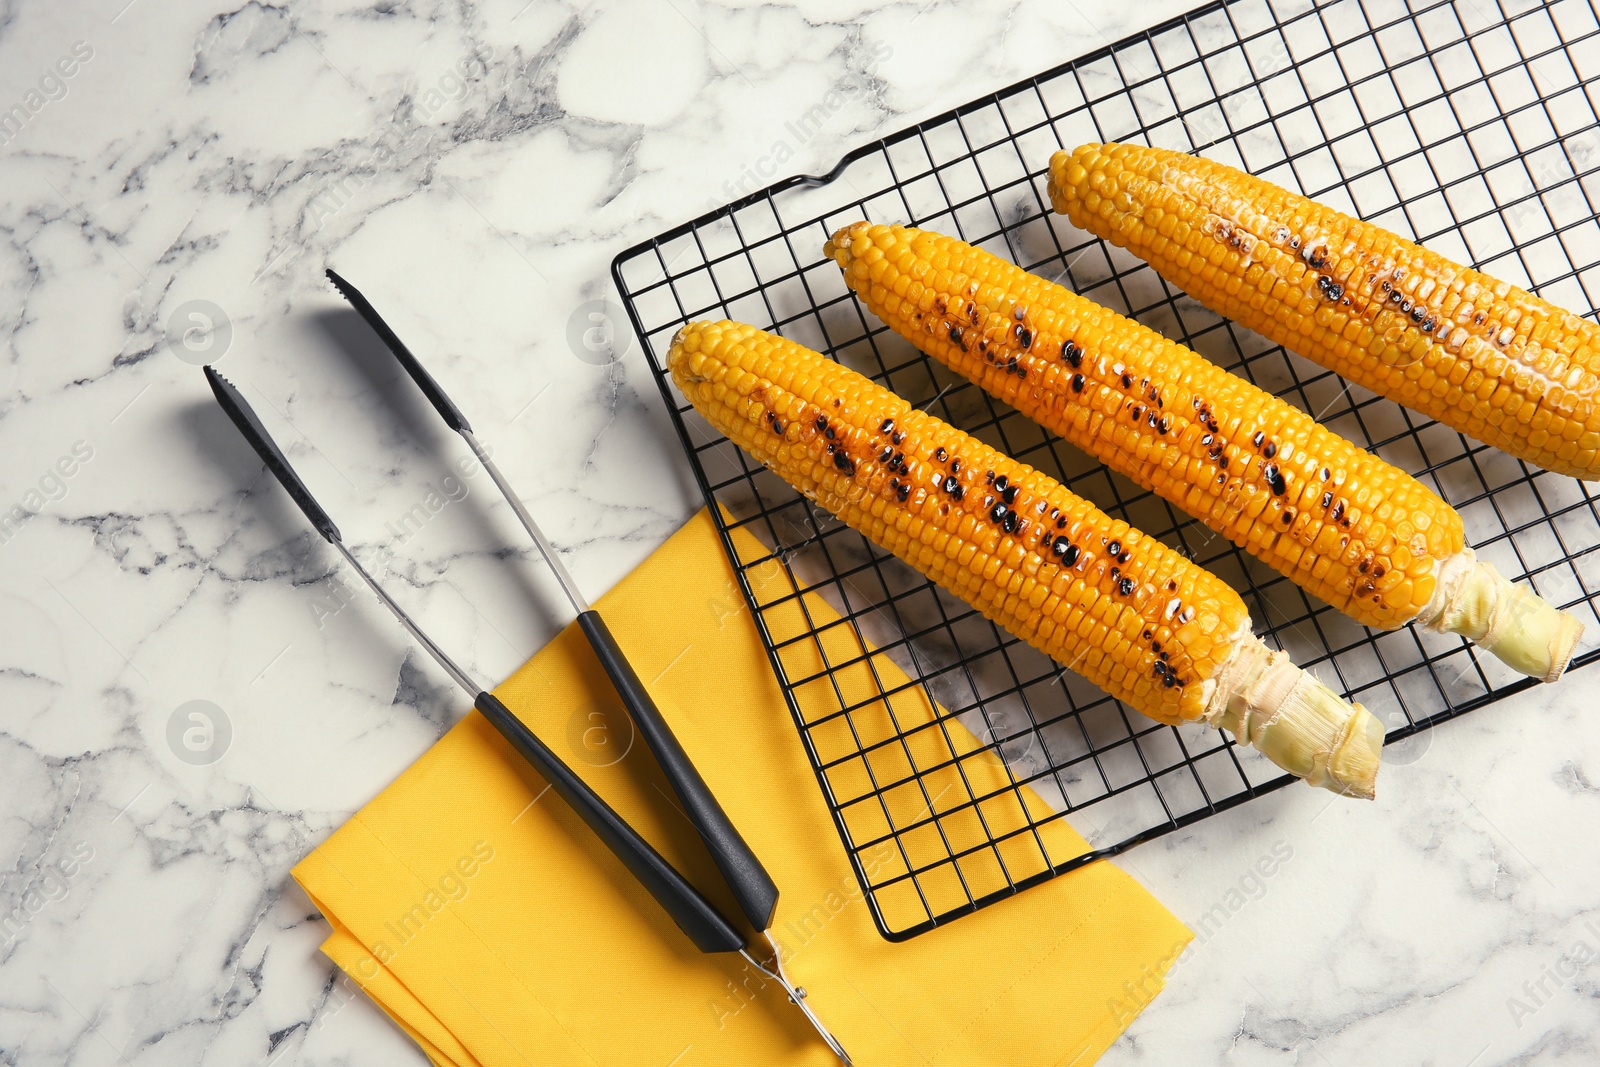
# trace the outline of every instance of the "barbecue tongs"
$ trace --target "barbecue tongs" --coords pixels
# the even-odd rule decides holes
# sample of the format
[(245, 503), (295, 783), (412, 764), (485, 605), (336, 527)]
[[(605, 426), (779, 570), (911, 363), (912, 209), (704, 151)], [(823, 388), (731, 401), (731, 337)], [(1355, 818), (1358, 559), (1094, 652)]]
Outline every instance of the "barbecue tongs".
[(770, 966), (754, 956), (742, 932), (627, 823), (494, 695), (481, 688), (419, 628), (345, 546), (337, 527), (313, 497), (236, 388), (208, 365), (204, 371), (219, 404), (319, 533), (331, 543), (411, 635), (472, 698), (477, 709), (579, 815), (645, 887), (700, 950), (707, 953), (738, 951), (753, 967), (780, 984), (840, 1060), (851, 1065), (849, 1056), (805, 1001), (806, 992), (787, 979), (778, 945), (769, 930), (779, 891), (769, 874), (733, 825), (680, 744), (599, 614), (589, 606), (551, 545), (473, 433), (465, 417), (359, 291), (330, 269), (327, 276), (379, 335), (446, 422), (464, 438), (540, 550), (578, 614), (577, 619), (638, 730), (642, 734), (753, 928), (764, 935), (772, 950)]

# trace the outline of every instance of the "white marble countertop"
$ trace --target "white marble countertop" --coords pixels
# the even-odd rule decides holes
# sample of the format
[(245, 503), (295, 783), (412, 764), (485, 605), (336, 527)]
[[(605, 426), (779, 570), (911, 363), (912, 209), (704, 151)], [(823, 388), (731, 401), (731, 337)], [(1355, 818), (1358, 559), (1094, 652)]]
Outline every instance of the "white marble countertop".
[[(579, 358), (567, 340), (570, 318), (610, 291), (606, 268), (619, 250), (728, 198), (799, 104), (847, 78), (878, 42), (893, 42), (868, 94), (853, 93), (783, 169), (825, 170), (842, 151), (1185, 10), (1190, 1), (1116, 2), (785, 0), (764, 4), (653, 0), (233, 4), (230, 0), (0, 0), (0, 107), (23, 106), (0, 143), (0, 502), (17, 521), (0, 536), (0, 906), (15, 917), (0, 939), (0, 1062), (31, 1064), (399, 1064), (424, 1060), (369, 1002), (330, 996), (334, 970), (316, 949), (327, 929), (287, 875), (292, 864), (425, 750), (461, 710), (458, 695), (363, 595), (341, 610), (333, 554), (311, 534), (216, 410), (182, 338), (207, 315), (228, 329), (188, 340), (227, 348), (224, 364), (359, 547), (395, 543), (398, 594), (479, 676), (502, 678), (567, 617), (556, 585), (529, 555), (505, 505), (444, 506), (403, 532), (404, 517), (431, 492), (492, 494), (485, 482), (445, 482), (460, 451), (321, 280), (327, 264), (358, 280), (472, 415), (592, 596), (613, 584), (700, 506), (636, 343), (618, 363)], [(1600, 731), (1591, 720), (1596, 679), (1585, 672), (1424, 734), (1389, 767), (1380, 803), (1356, 805), (1295, 788), (1136, 849), (1123, 864), (1203, 935), (1105, 1064), (1593, 1064), (1600, 1056), (1600, 910)], [(213, 762), (181, 743), (188, 701), (214, 704)]]

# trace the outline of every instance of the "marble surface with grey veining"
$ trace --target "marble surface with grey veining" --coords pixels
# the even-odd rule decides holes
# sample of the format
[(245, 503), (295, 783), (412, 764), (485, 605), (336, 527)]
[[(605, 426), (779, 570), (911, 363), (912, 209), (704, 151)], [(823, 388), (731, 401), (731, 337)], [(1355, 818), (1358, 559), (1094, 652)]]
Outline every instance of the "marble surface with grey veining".
[[(619, 250), (785, 173), (826, 171), (845, 150), (1183, 11), (1188, 2), (605, 0), (331, 0), (0, 0), (0, 913), (0, 1062), (27, 1064), (399, 1064), (425, 1061), (371, 1003), (344, 995), (318, 946), (328, 928), (288, 876), (290, 867), (427, 748), (461, 712), (463, 699), (337, 564), (217, 410), (196, 367), (211, 359), (239, 385), (361, 553), (394, 551), (386, 572), (396, 594), (477, 677), (503, 678), (567, 619), (567, 607), (486, 478), (455, 466), (464, 452), (321, 277), (330, 264), (361, 285), (458, 398), (592, 596), (616, 582), (700, 506), (641, 351), (618, 323), (616, 360), (579, 343)], [(1133, 850), (1123, 864), (1201, 934), (1162, 994), (1103, 1059), (1108, 1065), (1600, 1063), (1600, 734), (1590, 671), (1447, 724), (1394, 754), (1377, 804), (1353, 804), (1293, 788)], [(841, 84), (849, 87), (813, 134), (785, 140), (784, 125)]]

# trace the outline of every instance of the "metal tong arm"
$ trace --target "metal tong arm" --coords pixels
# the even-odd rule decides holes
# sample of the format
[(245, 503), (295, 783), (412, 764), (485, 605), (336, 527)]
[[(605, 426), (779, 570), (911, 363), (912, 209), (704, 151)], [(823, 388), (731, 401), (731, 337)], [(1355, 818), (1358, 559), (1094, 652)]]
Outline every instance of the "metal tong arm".
[(768, 931), (765, 935), (773, 951), (773, 961), (770, 968), (762, 963), (747, 949), (741, 949), (741, 955), (755, 968), (780, 984), (788, 997), (808, 1019), (827, 1045), (846, 1067), (853, 1067), (853, 1061), (842, 1045), (826, 1027), (807, 1003), (808, 992), (802, 987), (795, 986), (788, 977), (783, 966), (782, 951), (777, 941)]

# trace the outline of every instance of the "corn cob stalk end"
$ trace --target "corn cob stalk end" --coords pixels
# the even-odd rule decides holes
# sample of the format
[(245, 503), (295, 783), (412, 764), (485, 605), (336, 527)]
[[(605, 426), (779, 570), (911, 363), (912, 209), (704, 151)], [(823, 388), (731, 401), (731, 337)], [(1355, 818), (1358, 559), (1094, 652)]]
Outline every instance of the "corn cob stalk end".
[(1241, 741), (1252, 745), (1280, 767), (1314, 785), (1345, 796), (1372, 799), (1385, 734), (1379, 721), (1359, 703), (1348, 703), (1312, 675), (1293, 664), (1286, 652), (1271, 650), (1258, 639), (1248, 636), (1220, 675), (1211, 705), (1212, 724), (1229, 730)]
[(1420, 617), (1425, 626), (1437, 632), (1458, 634), (1477, 644), (1520, 673), (1554, 683), (1565, 670), (1584, 628), (1577, 618), (1549, 604), (1527, 588), (1510, 583), (1489, 562), (1479, 560), (1470, 548), (1442, 562), (1434, 600)]

